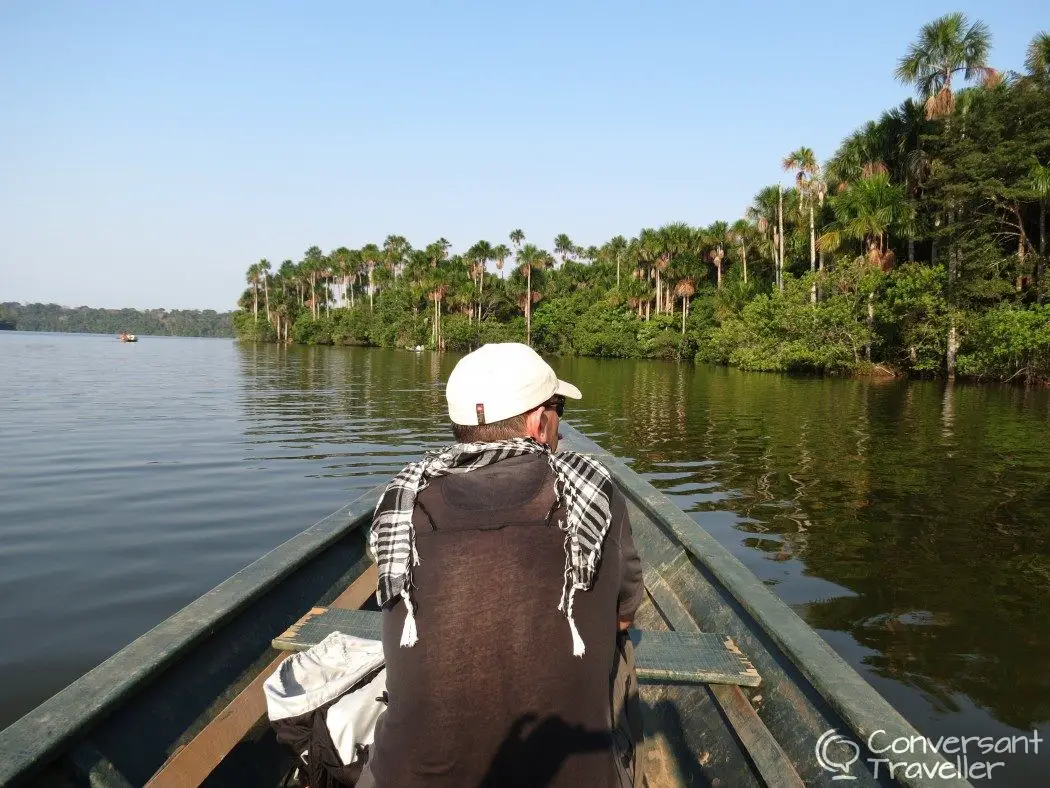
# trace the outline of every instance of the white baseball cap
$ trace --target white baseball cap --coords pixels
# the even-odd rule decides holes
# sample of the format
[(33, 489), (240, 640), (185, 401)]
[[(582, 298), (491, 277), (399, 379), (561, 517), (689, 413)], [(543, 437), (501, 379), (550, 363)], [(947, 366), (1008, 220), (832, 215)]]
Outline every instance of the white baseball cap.
[(450, 374), (446, 388), (446, 396), (450, 420), (457, 425), (476, 425), (496, 422), (521, 414), (544, 403), (556, 394), (577, 399), (583, 398), (580, 390), (572, 384), (559, 380), (551, 367), (529, 346), (519, 343), (497, 343), (484, 345), (461, 359)]

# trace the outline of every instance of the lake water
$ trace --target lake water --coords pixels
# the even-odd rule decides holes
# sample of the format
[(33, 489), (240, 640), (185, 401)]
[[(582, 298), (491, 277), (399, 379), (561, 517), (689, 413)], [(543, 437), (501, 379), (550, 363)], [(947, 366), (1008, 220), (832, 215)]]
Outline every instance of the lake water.
[[(650, 361), (555, 359), (558, 375), (579, 385), (586, 399), (568, 404), (565, 418), (627, 461), (680, 505), (795, 609), (917, 727), (929, 736), (1050, 731), (1050, 391), (1000, 387), (796, 378)], [(442, 389), (456, 356), (353, 348), (278, 348), (223, 340), (141, 337), (137, 344), (121, 344), (115, 337), (0, 332), (0, 652), (0, 728), (262, 554), (394, 473), (426, 448), (449, 443)], [(1017, 760), (995, 784), (1042, 785), (1036, 762)]]

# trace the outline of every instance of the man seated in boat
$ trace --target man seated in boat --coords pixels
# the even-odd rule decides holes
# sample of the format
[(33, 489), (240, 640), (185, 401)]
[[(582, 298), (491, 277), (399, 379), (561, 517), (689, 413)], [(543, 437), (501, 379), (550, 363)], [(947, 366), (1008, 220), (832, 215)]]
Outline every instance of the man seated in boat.
[(445, 396), (457, 443), (406, 467), (389, 485), (377, 507), (369, 540), (378, 565), (389, 705), (379, 722), (361, 785), (382, 788), (413, 786), (571, 786), (575, 788), (631, 785), (634, 753), (612, 718), (620, 713), (626, 684), (633, 687), (633, 666), (625, 633), (643, 597), (641, 561), (634, 544), (624, 498), (601, 463), (580, 454), (557, 451), (565, 398), (581, 399), (580, 390), (559, 378), (535, 351), (521, 343), (487, 345), (461, 359), (449, 377)]

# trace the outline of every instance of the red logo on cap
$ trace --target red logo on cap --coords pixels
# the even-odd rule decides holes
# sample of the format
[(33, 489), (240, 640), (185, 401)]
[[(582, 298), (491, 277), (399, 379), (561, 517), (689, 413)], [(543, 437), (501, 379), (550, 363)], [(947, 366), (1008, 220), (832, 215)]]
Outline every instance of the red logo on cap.
[(483, 403), (477, 403), (475, 407), (476, 408), (477, 424), (479, 425), (483, 425), (486, 423), (485, 418), (485, 411)]

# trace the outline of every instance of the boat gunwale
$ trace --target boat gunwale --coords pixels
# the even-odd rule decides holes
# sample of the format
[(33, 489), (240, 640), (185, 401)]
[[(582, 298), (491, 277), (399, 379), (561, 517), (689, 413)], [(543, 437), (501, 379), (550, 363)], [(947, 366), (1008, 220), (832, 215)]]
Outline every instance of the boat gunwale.
[[(680, 543), (687, 553), (702, 565), (781, 651), (816, 691), (863, 741), (858, 742), (866, 751), (868, 738), (876, 730), (884, 730), (890, 739), (921, 736), (918, 730), (791, 608), (763, 584), (761, 580), (725, 547), (668, 497), (619, 458), (570, 425), (562, 423), (573, 450), (592, 455), (606, 466), (624, 493)], [(937, 780), (898, 775), (897, 779), (905, 785), (926, 787), (952, 785), (970, 785), (965, 781)], [(938, 754), (917, 752), (910, 758), (932, 769), (952, 763)]]
[(167, 667), (307, 563), (369, 521), (386, 483), (373, 487), (344, 506), (286, 540), (162, 621), (0, 732), (0, 785), (26, 778), (52, 760), (62, 748), (87, 729), (101, 723), (118, 705), (160, 677)]

